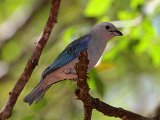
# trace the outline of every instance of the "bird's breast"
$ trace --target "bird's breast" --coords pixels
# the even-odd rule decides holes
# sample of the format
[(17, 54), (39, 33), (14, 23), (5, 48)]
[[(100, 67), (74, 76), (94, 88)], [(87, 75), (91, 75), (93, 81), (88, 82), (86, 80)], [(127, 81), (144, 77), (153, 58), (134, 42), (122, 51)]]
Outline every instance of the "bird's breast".
[(89, 43), (88, 50), (87, 49), (88, 54), (89, 64), (89, 69), (93, 68), (97, 63), (102, 55), (103, 52), (106, 46), (106, 45), (107, 44), (102, 41), (95, 41), (97, 42), (93, 42)]

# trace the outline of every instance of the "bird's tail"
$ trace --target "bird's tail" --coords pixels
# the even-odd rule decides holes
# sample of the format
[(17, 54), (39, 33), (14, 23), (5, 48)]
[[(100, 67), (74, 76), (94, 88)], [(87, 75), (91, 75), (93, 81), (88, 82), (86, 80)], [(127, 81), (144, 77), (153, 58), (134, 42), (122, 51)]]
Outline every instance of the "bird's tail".
[(45, 87), (41, 85), (44, 83), (40, 82), (28, 95), (24, 98), (24, 102), (29, 103), (30, 106), (35, 100), (35, 104), (36, 103), (43, 97), (46, 92), (50, 87), (52, 84), (51, 84)]

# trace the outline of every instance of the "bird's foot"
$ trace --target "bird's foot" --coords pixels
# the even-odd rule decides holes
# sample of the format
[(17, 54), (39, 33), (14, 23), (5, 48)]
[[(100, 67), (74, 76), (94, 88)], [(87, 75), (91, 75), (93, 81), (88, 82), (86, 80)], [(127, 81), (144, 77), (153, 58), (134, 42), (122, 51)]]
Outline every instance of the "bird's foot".
[(74, 71), (72, 71), (74, 70), (70, 68), (66, 68), (62, 71), (66, 74), (72, 74), (76, 75), (76, 72)]

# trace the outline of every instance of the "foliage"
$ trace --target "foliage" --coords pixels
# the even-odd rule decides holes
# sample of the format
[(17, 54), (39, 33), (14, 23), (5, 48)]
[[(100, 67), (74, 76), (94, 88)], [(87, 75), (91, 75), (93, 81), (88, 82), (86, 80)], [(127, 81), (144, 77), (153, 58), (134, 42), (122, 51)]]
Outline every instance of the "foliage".
[[(122, 1), (112, 0), (91, 0), (87, 1), (83, 0), (71, 0), (67, 1), (62, 1), (57, 25), (54, 29), (49, 42), (44, 50), (38, 66), (32, 75), (30, 80), (21, 95), (15, 107), (13, 115), (9, 120), (17, 120), (17, 118), (21, 120), (37, 120), (41, 119), (50, 120), (57, 120), (61, 119), (70, 120), (78, 120), (82, 119), (82, 105), (80, 101), (77, 101), (74, 94), (75, 86), (74, 82), (66, 81), (53, 85), (51, 88), (40, 102), (30, 107), (23, 102), (24, 96), (31, 91), (38, 81), (44, 68), (53, 61), (58, 54), (63, 50), (65, 46), (78, 37), (86, 33), (92, 26), (98, 22), (111, 21), (124, 33), (124, 37), (118, 37), (108, 43), (107, 48), (102, 57), (101, 62), (94, 70), (90, 72), (89, 78), (90, 76), (89, 82), (91, 90), (91, 94), (96, 97), (99, 97), (106, 102), (118, 107), (122, 107), (144, 115), (150, 115), (158, 105), (160, 99), (159, 94), (160, 83), (159, 79), (160, 65), (160, 27), (159, 22), (160, 14), (160, 3), (156, 0), (151, 1), (139, 0), (126, 0)], [(22, 72), (25, 64), (29, 57), (33, 47), (42, 31), (48, 16), (50, 5), (49, 1), (45, 2), (38, 7), (37, 10), (34, 10), (39, 0), (2, 0), (0, 2), (0, 83), (0, 108), (2, 107), (8, 97), (8, 93), (12, 88), (19, 76)], [(100, 113), (93, 111), (93, 120), (115, 120), (117, 119), (105, 117)], [(27, 19), (21, 27), (20, 29), (15, 29), (20, 23), (12, 22), (20, 20)], [(7, 38), (7, 36), (15, 30), (16, 31), (11, 37)]]

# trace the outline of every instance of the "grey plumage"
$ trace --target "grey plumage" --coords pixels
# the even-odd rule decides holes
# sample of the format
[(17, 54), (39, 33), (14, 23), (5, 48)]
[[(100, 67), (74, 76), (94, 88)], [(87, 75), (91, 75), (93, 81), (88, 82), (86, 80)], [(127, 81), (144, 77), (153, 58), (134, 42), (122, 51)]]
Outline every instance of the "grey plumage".
[(42, 74), (42, 76), (39, 84), (35, 87), (33, 91), (27, 95), (24, 99), (24, 103), (25, 102), (29, 103), (30, 106), (34, 101), (37, 102), (42, 98), (51, 85), (60, 81), (67, 79), (76, 79), (77, 77), (76, 71), (74, 67), (75, 64), (79, 61), (77, 57), (78, 57), (79, 53), (83, 51), (83, 50), (87, 50), (88, 54), (89, 63), (88, 70), (92, 69), (96, 64), (100, 58), (105, 48), (108, 41), (112, 38), (116, 36), (122, 36), (122, 33), (119, 31), (117, 29), (113, 24), (106, 22), (102, 22), (104, 23), (100, 23), (94, 26), (89, 33), (82, 37), (81, 37), (78, 39), (69, 44), (58, 56), (51, 65), (50, 65), (46, 68)]

